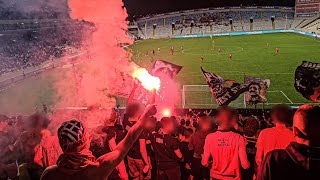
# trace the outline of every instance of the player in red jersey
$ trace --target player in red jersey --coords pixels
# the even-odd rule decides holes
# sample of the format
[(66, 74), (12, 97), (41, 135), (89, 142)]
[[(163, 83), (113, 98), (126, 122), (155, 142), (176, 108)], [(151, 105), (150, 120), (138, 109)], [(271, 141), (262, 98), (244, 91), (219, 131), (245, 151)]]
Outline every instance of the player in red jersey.
[(202, 64), (204, 61), (204, 57), (202, 56), (200, 58)]
[(276, 48), (276, 54), (277, 56), (279, 52), (279, 48)]
[(171, 50), (171, 54), (174, 55), (174, 47), (172, 45)]

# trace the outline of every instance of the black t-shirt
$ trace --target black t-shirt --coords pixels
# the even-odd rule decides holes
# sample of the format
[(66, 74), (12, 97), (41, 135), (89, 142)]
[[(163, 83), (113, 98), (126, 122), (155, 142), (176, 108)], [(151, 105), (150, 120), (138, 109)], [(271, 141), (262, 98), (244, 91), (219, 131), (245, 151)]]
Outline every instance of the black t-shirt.
[(179, 166), (178, 162), (177, 164), (178, 158), (174, 151), (179, 149), (179, 143), (177, 139), (170, 135), (166, 134), (153, 133), (150, 138), (152, 146), (154, 150), (155, 154), (155, 160), (158, 162), (157, 167), (160, 169), (171, 169), (171, 168)]
[(188, 146), (189, 144), (189, 142), (183, 142), (185, 141), (179, 143), (179, 148), (184, 158), (184, 162), (187, 163), (191, 163), (191, 162), (193, 158), (193, 150), (189, 150)]
[[(129, 151), (128, 154), (128, 156), (134, 159), (142, 159), (141, 153), (140, 150), (140, 145), (139, 140), (142, 139), (148, 140), (150, 135), (150, 132), (146, 131), (143, 131), (139, 138), (133, 145)], [(125, 127), (125, 129), (127, 133), (130, 129), (136, 122), (132, 121), (127, 121), (129, 120), (123, 122), (124, 129)]]
[(254, 137), (247, 137), (245, 136), (247, 142), (246, 149), (248, 159), (250, 163), (250, 168), (246, 170), (242, 169), (242, 179), (245, 180), (252, 180), (255, 172), (255, 158), (257, 149), (256, 147), (256, 143), (257, 139)]

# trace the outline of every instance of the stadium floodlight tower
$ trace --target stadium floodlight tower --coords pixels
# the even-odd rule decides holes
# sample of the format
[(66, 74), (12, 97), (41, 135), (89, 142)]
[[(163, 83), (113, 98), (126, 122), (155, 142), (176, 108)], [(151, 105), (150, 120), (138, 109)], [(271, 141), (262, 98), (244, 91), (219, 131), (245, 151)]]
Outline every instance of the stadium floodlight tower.
[(250, 31), (253, 31), (253, 24), (254, 20), (252, 16), (250, 18)]
[(274, 31), (275, 27), (275, 16), (271, 16), (272, 28)]
[(153, 37), (155, 37), (155, 35), (156, 31), (155, 33), (157, 26), (157, 24), (153, 24)]
[(210, 26), (210, 33), (213, 33), (213, 20), (210, 20), (209, 24)]
[(195, 20), (192, 20), (190, 26), (190, 34), (192, 34), (193, 33), (194, 21)]
[(233, 31), (234, 31), (233, 23), (233, 19), (230, 18), (229, 20), (230, 24), (230, 30)]
[(175, 30), (175, 22), (172, 22), (172, 36), (174, 36)]

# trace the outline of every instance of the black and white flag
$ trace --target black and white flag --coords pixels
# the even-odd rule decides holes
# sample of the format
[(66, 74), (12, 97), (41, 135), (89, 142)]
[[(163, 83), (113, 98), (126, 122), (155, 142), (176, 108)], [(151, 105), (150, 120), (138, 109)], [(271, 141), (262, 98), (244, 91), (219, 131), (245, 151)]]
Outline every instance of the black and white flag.
[(202, 67), (201, 68), (202, 72), (210, 88), (211, 92), (215, 98), (218, 105), (221, 106), (227, 105), (231, 102), (239, 97), (240, 95), (248, 90), (248, 85), (242, 84), (239, 83), (233, 80), (225, 80), (221, 77), (215, 74), (204, 71)]
[(302, 64), (301, 65), (297, 67), (295, 74), (295, 86), (296, 90), (300, 93), (307, 99), (316, 102), (320, 102), (320, 63), (316, 63), (305, 61), (304, 60)]

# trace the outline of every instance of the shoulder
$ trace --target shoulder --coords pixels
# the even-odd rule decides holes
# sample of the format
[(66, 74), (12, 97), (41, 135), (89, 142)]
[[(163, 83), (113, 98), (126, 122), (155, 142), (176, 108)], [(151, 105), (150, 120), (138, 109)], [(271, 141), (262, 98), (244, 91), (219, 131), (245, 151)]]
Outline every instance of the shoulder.
[(206, 139), (210, 139), (215, 137), (217, 134), (217, 132), (213, 132), (215, 133), (209, 133), (206, 137)]
[(53, 166), (49, 166), (51, 167), (46, 168), (41, 177), (41, 180), (45, 180), (50, 179), (48, 180), (52, 179), (56, 179), (55, 176), (57, 170), (57, 166), (55, 165)]
[(261, 130), (260, 135), (261, 133), (264, 134), (269, 133), (275, 131), (275, 128), (273, 127), (269, 128), (268, 128)]
[(271, 164), (276, 164), (274, 163), (275, 161), (277, 165), (278, 164), (288, 160), (289, 158), (289, 157), (286, 150), (281, 149), (278, 149), (268, 152), (266, 156), (264, 161), (268, 164), (270, 163)]
[(268, 128), (261, 130), (261, 132), (259, 134), (258, 139), (264, 138), (266, 136), (270, 135), (270, 133), (271, 133), (275, 130), (272, 128)]
[(166, 135), (165, 137), (165, 141), (167, 141), (169, 143), (179, 143), (178, 139), (174, 137), (171, 135)]

